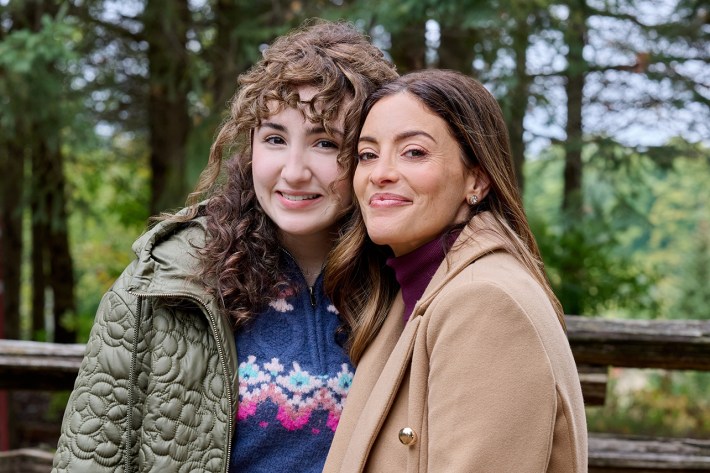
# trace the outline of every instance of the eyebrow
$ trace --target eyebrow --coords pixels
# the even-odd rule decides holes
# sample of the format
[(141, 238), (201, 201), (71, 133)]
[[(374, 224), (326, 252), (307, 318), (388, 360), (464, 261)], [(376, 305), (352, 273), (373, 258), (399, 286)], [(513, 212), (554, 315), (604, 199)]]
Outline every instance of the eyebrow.
[[(422, 136), (426, 137), (435, 143), (437, 142), (432, 136), (424, 131), (420, 130), (412, 130), (410, 131), (406, 131), (395, 135), (394, 140), (396, 142), (402, 141), (402, 140), (416, 136)], [(368, 136), (360, 136), (358, 142), (367, 142), (375, 144), (378, 142), (376, 138)]]
[[(260, 128), (270, 128), (286, 133), (288, 128), (280, 124), (272, 122), (263, 122), (260, 126)], [(324, 133), (326, 132), (325, 127), (321, 126), (314, 126), (306, 129), (306, 135), (314, 135)], [(344, 136), (343, 131), (339, 129), (330, 127), (334, 135)]]

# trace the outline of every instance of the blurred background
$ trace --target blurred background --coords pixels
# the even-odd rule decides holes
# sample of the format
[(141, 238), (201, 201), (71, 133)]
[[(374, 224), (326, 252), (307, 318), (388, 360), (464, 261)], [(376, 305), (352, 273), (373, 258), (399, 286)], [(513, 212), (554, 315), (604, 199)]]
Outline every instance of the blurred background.
[[(139, 0), (0, 0), (0, 338), (85, 343), (101, 296), (132, 258), (131, 243), (145, 228), (149, 215), (180, 208), (207, 160), (209, 146), (235, 88), (237, 75), (249, 68), (272, 39), (312, 17), (352, 20), (404, 72), (430, 67), (457, 69), (478, 78), (495, 94), (504, 110), (526, 208), (554, 287), (567, 314), (624, 319), (710, 319), (710, 6), (703, 0)], [(710, 376), (705, 372), (611, 369), (605, 405), (587, 408), (591, 431), (710, 438)], [(0, 430), (0, 449), (45, 442), (51, 448), (68, 394), (15, 398), (0, 394), (0, 414), (34, 405), (39, 421), (31, 427)]]

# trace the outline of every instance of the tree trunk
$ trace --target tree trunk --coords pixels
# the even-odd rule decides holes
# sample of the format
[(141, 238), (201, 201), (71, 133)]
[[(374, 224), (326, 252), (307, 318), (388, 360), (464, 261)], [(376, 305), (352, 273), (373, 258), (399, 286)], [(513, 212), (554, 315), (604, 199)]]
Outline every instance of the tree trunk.
[[(566, 226), (572, 231), (579, 232), (583, 214), (583, 191), (582, 187), (583, 173), (582, 151), (583, 143), (583, 125), (582, 121), (583, 91), (587, 66), (583, 57), (583, 49), (585, 45), (586, 29), (585, 5), (584, 0), (569, 3), (570, 14), (565, 34), (568, 51), (567, 58), (568, 64), (565, 76), (566, 81), (567, 109), (566, 140), (564, 145), (565, 157), (563, 194), (562, 208)], [(586, 279), (586, 272), (583, 261), (570, 257), (561, 266), (562, 281), (559, 297), (567, 314), (581, 315), (584, 309), (579, 293)]]
[(473, 72), (473, 61), (475, 57), (474, 46), (479, 39), (476, 30), (462, 29), (454, 25), (441, 25), (440, 30), (440, 45), (438, 49), (438, 62), (437, 67), (445, 69), (449, 69), (456, 70), (469, 75)]
[(20, 331), (20, 303), (21, 269), (23, 245), (22, 232), (23, 224), (23, 207), (22, 202), (24, 170), (24, 149), (17, 138), (11, 138), (0, 145), (0, 151), (3, 155), (1, 159), (3, 172), (0, 173), (1, 184), (0, 189), (1, 195), (0, 212), (1, 216), (0, 227), (1, 240), (0, 257), (2, 257), (3, 275), (2, 273), (4, 308), (3, 338), (14, 339), (19, 339)]
[[(23, 103), (11, 103), (15, 121), (0, 133), (0, 204), (2, 244), (0, 255), (3, 259), (4, 272), (3, 276), (4, 292), (4, 338), (20, 339), (20, 301), (23, 240), (23, 216), (24, 212), (23, 199), (25, 172), (25, 164), (31, 156), (28, 147), (32, 141), (30, 137), (31, 125), (28, 120), (31, 114), (21, 115), (16, 112), (26, 107)], [(12, 32), (27, 29), (36, 32), (41, 28), (40, 18), (47, 10), (44, 0), (30, 0), (9, 10), (11, 25), (8, 32)], [(18, 100), (14, 96), (10, 99)]]
[(212, 89), (215, 106), (217, 110), (224, 110), (227, 102), (235, 92), (237, 84), (237, 76), (246, 66), (239, 61), (239, 40), (237, 27), (243, 19), (243, 12), (240, 7), (240, 3), (233, 0), (217, 0), (214, 6), (216, 27), (217, 31), (215, 42), (211, 49), (212, 63), (213, 85)]
[[(46, 336), (45, 316), (46, 298), (46, 290), (47, 284), (46, 277), (47, 273), (46, 260), (47, 254), (44, 242), (49, 235), (46, 215), (39, 202), (34, 201), (31, 206), (32, 210), (31, 241), (32, 241), (31, 264), (31, 287), (32, 293), (31, 320), (32, 324), (30, 332), (32, 340), (47, 341)], [(40, 338), (40, 333), (44, 333), (45, 339)]]
[(64, 162), (61, 150), (57, 149), (50, 152), (52, 165), (51, 186), (54, 191), (48, 205), (52, 218), (52, 223), (47, 244), (49, 256), (50, 279), (49, 283), (54, 297), (54, 304), (52, 314), (54, 321), (54, 342), (59, 343), (76, 343), (76, 329), (67, 326), (62, 319), (67, 315), (73, 315), (76, 310), (76, 301), (74, 297), (74, 264), (69, 245), (69, 228), (66, 197), (66, 179), (63, 172)]
[(583, 172), (582, 153), (583, 137), (582, 114), (585, 73), (587, 66), (583, 56), (586, 34), (586, 20), (584, 10), (584, 0), (580, 0), (581, 6), (573, 2), (570, 6), (570, 14), (565, 37), (568, 49), (567, 60), (568, 64), (565, 76), (566, 82), (565, 88), (567, 97), (567, 114), (565, 152), (564, 184), (562, 209), (572, 218), (581, 218), (583, 205), (582, 192), (582, 178)]
[(149, 142), (151, 148), (150, 161), (152, 173), (152, 192), (150, 210), (152, 214), (175, 208), (183, 204), (188, 191), (186, 179), (186, 142), (191, 126), (188, 110), (187, 94), (190, 88), (186, 45), (189, 14), (187, 0), (178, 0), (168, 3), (156, 0), (148, 0), (144, 15), (144, 31), (148, 43), (149, 79), (148, 127), (150, 135)]
[(31, 217), (31, 286), (32, 298), (30, 339), (35, 340), (40, 340), (39, 335), (44, 331), (46, 338), (45, 315), (48, 269), (46, 240), (50, 237), (49, 226), (50, 217), (46, 204), (48, 200), (46, 194), (52, 191), (48, 186), (48, 177), (47, 148), (41, 127), (35, 125), (32, 134), (36, 138), (32, 140), (29, 149), (31, 168), (31, 185), (30, 189), (31, 199), (30, 203)]
[[(52, 297), (50, 301), (54, 323), (54, 341), (58, 343), (76, 343), (76, 331), (67, 328), (62, 322), (62, 317), (75, 311), (73, 263), (70, 251), (66, 205), (66, 187), (61, 150), (58, 137), (49, 137), (37, 131), (33, 150), (32, 201), (32, 253), (33, 307), (33, 335), (45, 329), (44, 319), (47, 289), (51, 290)], [(51, 122), (59, 117), (50, 118)]]
[(66, 190), (66, 181), (63, 169), (63, 156), (60, 148), (48, 148), (47, 158), (48, 176), (48, 189), (52, 190), (46, 194), (47, 199), (46, 203), (50, 218), (49, 238), (45, 243), (46, 252), (49, 256), (49, 286), (52, 290), (53, 298), (54, 338), (55, 343), (76, 343), (76, 329), (67, 327), (62, 319), (69, 314), (74, 314), (76, 309), (73, 259), (70, 252)]
[(424, 20), (420, 20), (406, 26), (392, 35), (392, 44), (390, 49), (390, 53), (393, 61), (396, 64), (398, 72), (401, 74), (425, 68), (426, 64), (425, 56), (426, 52), (426, 44), (425, 35), (426, 29)]
[(511, 152), (519, 189), (522, 195), (524, 187), (524, 174), (523, 170), (525, 159), (524, 126), (524, 119), (527, 111), (530, 79), (527, 73), (526, 61), (530, 30), (527, 17), (518, 18), (515, 30), (512, 31), (513, 49), (515, 56), (515, 66), (513, 83), (508, 100), (504, 100), (507, 123), (509, 130)]

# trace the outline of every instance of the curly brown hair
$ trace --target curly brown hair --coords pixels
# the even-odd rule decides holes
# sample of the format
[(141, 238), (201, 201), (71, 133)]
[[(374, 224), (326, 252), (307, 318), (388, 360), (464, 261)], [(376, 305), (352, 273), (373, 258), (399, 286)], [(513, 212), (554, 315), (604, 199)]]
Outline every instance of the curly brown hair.
[[(342, 171), (339, 178), (349, 178), (343, 164), (351, 159), (350, 153), (357, 136), (356, 130), (361, 106), (368, 95), (379, 86), (397, 77), (394, 65), (350, 23), (317, 20), (304, 23), (301, 27), (277, 39), (264, 51), (262, 59), (238, 78), (239, 88), (230, 103), (229, 114), (221, 126), (211, 148), (208, 164), (201, 174), (197, 187), (188, 199), (189, 211), (180, 219), (186, 221), (198, 215), (198, 201), (209, 198), (201, 213), (206, 217), (207, 239), (205, 246), (199, 250), (201, 265), (200, 277), (220, 300), (235, 327), (248, 323), (273, 297), (280, 282), (279, 263), (281, 256), (277, 227), (257, 203), (252, 175), (251, 132), (270, 115), (269, 104), (274, 102), (301, 110), (309, 121), (321, 124), (329, 134), (329, 125), (342, 114), (344, 118), (344, 139), (337, 158)], [(308, 103), (299, 102), (298, 88), (312, 85), (318, 92)], [(351, 205), (343, 214), (343, 219), (353, 210)]]

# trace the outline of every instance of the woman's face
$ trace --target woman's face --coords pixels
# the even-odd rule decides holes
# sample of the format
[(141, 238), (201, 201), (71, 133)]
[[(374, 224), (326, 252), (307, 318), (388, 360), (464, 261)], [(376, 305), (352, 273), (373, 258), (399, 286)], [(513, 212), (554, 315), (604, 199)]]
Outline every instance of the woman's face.
[[(287, 106), (276, 113), (277, 107), (273, 104), (274, 113), (265, 119), (253, 133), (252, 160), (252, 172), (257, 199), (264, 211), (279, 228), (282, 239), (299, 241), (306, 237), (318, 237), (329, 238), (342, 210), (350, 204), (351, 196), (348, 184), (345, 180), (336, 182), (339, 171), (337, 157), (343, 138), (343, 118), (330, 125), (336, 136), (329, 136), (319, 124), (309, 122), (299, 110)], [(309, 101), (317, 91), (311, 87), (301, 87), (299, 91), (300, 101)], [(335, 191), (330, 190), (333, 182)]]
[(464, 221), (468, 213), (467, 196), (473, 193), (476, 180), (473, 173), (463, 163), (460, 146), (452, 136), (445, 122), (437, 115), (431, 112), (413, 95), (403, 92), (383, 98), (373, 106), (364, 123), (358, 142), (358, 163), (354, 177), (354, 190), (370, 237), (374, 243), (390, 246), (396, 256), (408, 253), (440, 235), (449, 225)]

